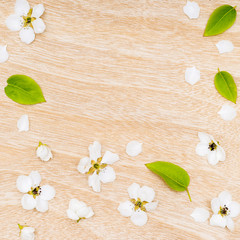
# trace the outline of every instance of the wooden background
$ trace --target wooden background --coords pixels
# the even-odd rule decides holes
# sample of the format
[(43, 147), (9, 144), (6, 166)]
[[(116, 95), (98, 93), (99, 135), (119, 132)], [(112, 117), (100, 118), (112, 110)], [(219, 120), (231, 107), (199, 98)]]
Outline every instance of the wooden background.
[[(240, 6), (237, 0), (229, 1), (217, 0), (213, 1), (197, 0), (201, 8), (200, 18), (196, 20), (190, 20), (184, 14), (182, 8), (185, 4), (184, 0), (43, 0), (46, 10), (43, 19), (47, 26), (46, 32), (37, 36), (34, 44), (26, 45), (20, 41), (17, 32), (10, 32), (5, 25), (5, 20), (14, 10), (14, 0), (0, 0), (0, 44), (7, 44), (10, 55), (9, 61), (0, 65), (0, 113), (0, 240), (17, 240), (19, 234), (17, 223), (29, 225), (36, 228), (36, 240), (75, 240), (79, 239), (122, 240), (128, 239), (191, 240), (201, 239), (210, 240), (240, 240), (240, 217), (234, 219), (236, 227), (234, 232), (204, 223), (195, 223), (190, 216), (195, 207), (205, 207), (209, 209), (211, 200), (224, 190), (229, 190), (236, 201), (240, 202), (240, 168), (239, 99), (236, 106), (239, 115), (231, 122), (223, 121), (217, 113), (226, 100), (220, 96), (214, 88), (213, 79), (218, 67), (222, 70), (228, 71), (233, 75), (238, 87), (240, 83), (240, 17), (232, 28), (225, 33), (216, 37), (202, 38), (203, 32), (210, 13), (218, 6), (227, 2), (232, 5)], [(76, 168), (80, 159), (88, 154), (88, 145), (95, 140), (101, 141), (104, 150), (110, 150), (120, 155), (120, 161), (113, 165), (117, 175), (116, 182), (103, 185), (101, 193), (95, 193), (87, 184), (87, 177), (79, 173)], [(56, 188), (56, 197), (50, 201), (49, 211), (45, 213), (23, 210), (20, 201), (22, 195), (16, 188), (16, 180), (19, 175), (28, 174), (33, 170), (38, 170), (42, 174), (43, 184), (48, 183)], [(130, 219), (122, 217), (117, 209), (119, 203), (128, 199), (127, 187), (134, 182), (154, 188), (159, 205), (156, 211), (148, 214), (149, 220), (145, 226), (141, 227), (134, 226)], [(7, 98), (4, 92), (7, 78), (14, 74), (26, 74), (36, 80), (41, 87), (47, 102), (43, 104), (28, 106), (19, 105)], [(189, 188), (193, 201), (189, 202), (187, 193), (171, 191), (164, 182), (146, 168), (143, 164), (157, 160), (169, 161), (180, 165), (189, 172), (191, 179)], [(224, 148), (227, 155), (226, 161), (214, 167), (208, 164), (206, 158), (195, 155), (195, 147), (199, 141), (197, 136), (198, 130), (214, 135)], [(67, 218), (66, 212), (70, 198), (78, 198), (94, 208), (95, 216), (78, 224)], [(34, 153), (39, 141), (46, 142), (52, 149), (55, 158), (48, 162), (41, 162)], [(194, 86), (187, 84), (184, 79), (185, 68), (195, 65), (201, 72), (201, 80)], [(143, 153), (134, 158), (125, 154), (125, 146), (131, 140), (143, 141)], [(234, 44), (236, 49), (231, 53), (219, 55), (215, 44), (222, 39), (231, 40)], [(19, 133), (16, 125), (19, 117), (28, 113), (30, 121), (30, 132)], [(31, 0), (31, 6), (40, 1)]]

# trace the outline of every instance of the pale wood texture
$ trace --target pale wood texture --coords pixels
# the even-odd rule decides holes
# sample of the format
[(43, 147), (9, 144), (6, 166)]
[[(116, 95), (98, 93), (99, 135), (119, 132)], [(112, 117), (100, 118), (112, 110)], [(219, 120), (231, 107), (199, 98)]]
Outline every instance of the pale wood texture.
[[(238, 86), (240, 79), (239, 65), (240, 39), (239, 31), (240, 21), (239, 17), (231, 29), (219, 36), (207, 38), (202, 37), (207, 20), (211, 12), (226, 1), (219, 0), (213, 1), (197, 0), (202, 10), (198, 20), (189, 20), (184, 14), (182, 8), (185, 4), (185, 0), (48, 0), (43, 0), (46, 10), (43, 18), (47, 26), (46, 32), (37, 36), (34, 44), (28, 45), (21, 43), (17, 32), (10, 32), (5, 25), (5, 20), (14, 10), (14, 0), (2, 1), (0, 3), (0, 44), (7, 43), (10, 57), (8, 62), (0, 65), (1, 106), (0, 133), (0, 224), (0, 238), (5, 240), (18, 239), (18, 230), (17, 223), (26, 224), (36, 228), (36, 240), (90, 239), (109, 240), (141, 239), (194, 240), (199, 239), (214, 240), (234, 240), (240, 238), (240, 217), (234, 219), (236, 228), (233, 233), (226, 229), (211, 226), (207, 223), (195, 223), (190, 216), (195, 207), (205, 207), (210, 210), (210, 201), (224, 190), (230, 190), (235, 201), (240, 201), (239, 175), (240, 169), (239, 153), (240, 153), (239, 116), (231, 122), (225, 122), (217, 114), (223, 103), (228, 102), (215, 91), (213, 79), (218, 67), (232, 73)], [(80, 159), (88, 154), (88, 145), (95, 140), (101, 141), (103, 149), (119, 153), (121, 160), (113, 165), (118, 177), (114, 183), (104, 184), (101, 193), (95, 193), (87, 186), (87, 176), (78, 173), (76, 168)], [(56, 197), (50, 202), (49, 211), (45, 213), (23, 210), (20, 201), (22, 194), (16, 190), (16, 180), (19, 175), (28, 174), (33, 170), (38, 170), (41, 174), (44, 182), (54, 186), (57, 192)], [(128, 199), (127, 188), (133, 182), (152, 187), (156, 190), (156, 199), (160, 201), (157, 210), (148, 214), (148, 223), (143, 227), (135, 227), (129, 219), (122, 217), (117, 210), (118, 204)], [(8, 99), (4, 93), (7, 78), (14, 74), (26, 74), (36, 80), (40, 85), (46, 98), (46, 103), (33, 106), (22, 106)], [(184, 167), (191, 175), (190, 192), (194, 202), (190, 203), (185, 192), (180, 193), (170, 190), (164, 182), (146, 168), (143, 164), (157, 160), (170, 161)], [(226, 161), (213, 167), (208, 164), (206, 158), (195, 155), (195, 147), (199, 141), (197, 136), (198, 130), (214, 135), (225, 149), (227, 156)], [(74, 197), (84, 201), (93, 207), (95, 214), (93, 218), (76, 223), (67, 218), (66, 211), (70, 199)], [(46, 143), (52, 148), (54, 159), (48, 162), (39, 161), (34, 153), (39, 141)], [(185, 69), (194, 65), (201, 71), (201, 81), (192, 87), (184, 81)], [(143, 142), (143, 153), (133, 159), (125, 154), (125, 146), (129, 141), (135, 139)], [(223, 39), (231, 40), (236, 47), (232, 53), (219, 55), (215, 43)], [(22, 114), (28, 114), (30, 119), (30, 131), (26, 133), (19, 133), (16, 126), (17, 121)], [(234, 0), (228, 3), (239, 6), (239, 1)], [(30, 4), (40, 3), (38, 0), (32, 0)], [(236, 107), (240, 116), (239, 103)]]

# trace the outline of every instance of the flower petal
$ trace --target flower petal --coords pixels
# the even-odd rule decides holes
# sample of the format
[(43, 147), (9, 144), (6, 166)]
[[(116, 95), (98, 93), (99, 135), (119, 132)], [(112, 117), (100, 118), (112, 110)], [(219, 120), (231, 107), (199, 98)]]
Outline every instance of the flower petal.
[(204, 222), (208, 219), (210, 215), (209, 211), (203, 208), (194, 208), (196, 209), (192, 212), (191, 217), (193, 217), (196, 222)]
[(28, 116), (29, 115), (25, 114), (21, 116), (17, 123), (17, 125), (19, 132), (26, 131), (30, 130), (29, 129), (29, 121)]
[(119, 160), (119, 155), (117, 154), (115, 154), (109, 151), (106, 151), (106, 152), (103, 157), (101, 163), (108, 164), (112, 164)]
[(112, 167), (108, 166), (106, 167), (100, 171), (99, 175), (99, 179), (104, 183), (112, 182), (116, 179), (116, 175), (114, 169)]
[(68, 209), (67, 212), (68, 217), (73, 220), (78, 220), (79, 218), (77, 214), (71, 209)]
[(85, 216), (85, 218), (89, 218), (93, 216), (94, 214), (94, 213), (91, 207), (88, 207), (89, 211), (88, 215)]
[(44, 200), (48, 201), (54, 198), (56, 193), (55, 189), (52, 186), (48, 185), (44, 185), (41, 187), (41, 191), (40, 198)]
[(80, 173), (84, 174), (88, 172), (91, 167), (91, 163), (90, 159), (91, 158), (85, 157), (81, 159), (78, 165), (77, 169)]
[(46, 212), (48, 209), (48, 201), (41, 199), (43, 198), (37, 197), (36, 200), (36, 209), (40, 212)]
[(215, 226), (219, 226), (223, 228), (227, 225), (227, 222), (225, 217), (223, 217), (219, 214), (215, 214), (211, 217), (210, 221), (210, 225)]
[(183, 8), (184, 13), (191, 19), (195, 19), (199, 17), (200, 12), (200, 8), (198, 4), (198, 3), (191, 1), (187, 1), (187, 3)]
[(142, 226), (146, 224), (148, 219), (147, 215), (144, 211), (138, 210), (134, 212), (131, 216), (131, 220), (134, 224), (138, 226)]
[(195, 67), (188, 68), (186, 69), (185, 74), (185, 81), (192, 85), (196, 84), (200, 79), (200, 71), (194, 66)]
[(209, 164), (214, 165), (216, 165), (219, 161), (217, 155), (218, 157), (217, 152), (216, 150), (213, 151), (209, 151), (208, 156), (208, 160)]
[(227, 205), (226, 206), (230, 205), (231, 201), (232, 203), (232, 197), (231, 195), (228, 191), (224, 191), (220, 193), (218, 197), (220, 201), (221, 206)]
[(5, 23), (9, 30), (14, 31), (20, 31), (23, 26), (23, 18), (21, 16), (14, 14), (12, 15), (11, 15), (7, 18)]
[(229, 216), (232, 217), (237, 217), (240, 213), (240, 204), (234, 201), (232, 201), (228, 206), (230, 214)]
[(96, 160), (101, 157), (101, 145), (98, 141), (94, 141), (93, 144), (90, 144), (88, 150), (89, 150), (90, 160), (98, 161)]
[(15, 12), (16, 14), (21, 16), (23, 15), (27, 15), (30, 9), (30, 6), (27, 0), (16, 0), (15, 7)]
[(234, 224), (233, 220), (229, 217), (227, 219), (227, 228), (231, 231), (235, 230), (234, 229)]
[(84, 207), (87, 207), (87, 205), (83, 202), (76, 199), (71, 199), (69, 203), (69, 209), (73, 210), (75, 212), (80, 209)]
[(129, 201), (125, 201), (125, 202), (119, 204), (118, 209), (118, 210), (122, 216), (126, 217), (130, 217), (133, 214), (134, 210), (134, 205), (133, 203)]
[(216, 149), (217, 153), (217, 157), (218, 161), (224, 161), (226, 157), (226, 155), (224, 150), (219, 144), (217, 147), (217, 151)]
[(218, 213), (220, 209), (221, 204), (219, 198), (214, 198), (213, 200), (212, 198), (211, 204), (212, 212), (213, 210), (214, 214), (218, 214)]
[(126, 152), (128, 155), (133, 157), (139, 155), (142, 151), (142, 143), (141, 143), (137, 141), (132, 141), (128, 143), (126, 147)]
[(147, 186), (142, 186), (144, 187), (141, 187), (139, 191), (138, 196), (142, 201), (152, 202), (155, 196), (155, 191), (151, 188)]
[(36, 206), (36, 199), (34, 199), (32, 195), (26, 194), (24, 194), (21, 200), (22, 207), (27, 210), (31, 210), (35, 208)]
[(32, 28), (30, 27), (26, 28), (22, 28), (20, 32), (19, 33), (19, 34), (21, 41), (27, 44), (29, 44), (34, 41), (35, 37), (35, 34)]
[(32, 187), (36, 187), (40, 185), (41, 180), (41, 176), (38, 171), (32, 171), (29, 176), (32, 180)]
[(220, 54), (229, 52), (233, 51), (234, 47), (233, 43), (231, 41), (227, 40), (222, 40), (220, 41), (216, 44), (216, 45), (218, 49)]
[(41, 18), (37, 18), (36, 20), (32, 22), (33, 28), (34, 28), (34, 32), (37, 34), (42, 33), (45, 31), (46, 27), (45, 23), (44, 22)]
[(45, 10), (44, 5), (42, 4), (38, 4), (34, 6), (33, 9), (32, 13), (32, 17), (36, 18), (40, 18), (44, 12)]
[(16, 185), (18, 190), (23, 193), (26, 193), (31, 190), (31, 188), (33, 183), (31, 177), (23, 175), (22, 175), (18, 177), (17, 180)]
[(91, 188), (92, 186), (93, 191), (98, 192), (100, 192), (101, 188), (101, 183), (98, 175), (94, 172), (94, 174), (90, 175), (88, 178), (88, 183)]
[(133, 199), (137, 200), (139, 191), (140, 191), (140, 185), (136, 183), (134, 183), (128, 187), (128, 193), (130, 197), (131, 198), (135, 198)]
[(208, 144), (212, 141), (213, 137), (210, 135), (202, 132), (198, 132), (198, 136), (201, 143), (204, 143)]
[(79, 208), (76, 212), (80, 219), (81, 218), (88, 216), (90, 209), (87, 207), (81, 207), (83, 208)]
[(7, 61), (9, 57), (9, 55), (7, 51), (7, 45), (2, 46), (1, 44), (0, 46), (0, 63), (3, 63)]
[(157, 208), (158, 202), (158, 201), (154, 202), (150, 202), (145, 205), (145, 207), (147, 211), (153, 211)]
[(206, 156), (209, 152), (209, 148), (208, 150), (209, 144), (203, 143), (201, 142), (197, 144), (196, 149), (196, 154), (200, 156)]
[(224, 104), (221, 109), (218, 113), (220, 115), (222, 119), (226, 121), (230, 121), (234, 119), (236, 117), (237, 113), (235, 109), (236, 108), (234, 108), (228, 104)]

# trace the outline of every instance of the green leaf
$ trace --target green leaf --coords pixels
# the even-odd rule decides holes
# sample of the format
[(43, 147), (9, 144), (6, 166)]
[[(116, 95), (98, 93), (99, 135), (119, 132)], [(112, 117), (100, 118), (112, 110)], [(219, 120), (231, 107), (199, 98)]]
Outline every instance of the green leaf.
[(231, 74), (225, 71), (219, 71), (215, 76), (214, 83), (217, 90), (222, 96), (228, 100), (233, 101), (231, 102), (236, 103), (237, 97), (237, 87)]
[(41, 89), (39, 85), (31, 78), (27, 76), (23, 75), (14, 75), (10, 77), (9, 77), (7, 81), (8, 84), (5, 88), (5, 92), (8, 97), (14, 101), (18, 103), (27, 105), (31, 105), (39, 103), (46, 102)]
[(148, 169), (149, 169), (156, 174), (163, 178), (163, 179), (167, 184), (168, 186), (174, 190), (179, 191), (187, 191), (190, 201), (192, 200), (188, 191), (188, 186), (190, 182), (190, 178), (187, 172), (182, 168), (172, 163), (168, 162), (160, 161), (156, 161), (156, 162), (145, 164)]
[(204, 36), (211, 36), (220, 34), (224, 32), (231, 27), (234, 23), (235, 22), (237, 13), (235, 8), (237, 8), (229, 5), (223, 5), (214, 10), (210, 17), (208, 21), (205, 29)]

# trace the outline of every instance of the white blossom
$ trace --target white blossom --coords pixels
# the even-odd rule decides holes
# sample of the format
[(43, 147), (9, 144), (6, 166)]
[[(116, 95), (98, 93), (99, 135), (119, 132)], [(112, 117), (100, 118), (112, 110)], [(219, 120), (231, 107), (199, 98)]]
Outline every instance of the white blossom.
[(0, 63), (3, 63), (7, 61), (9, 57), (9, 55), (7, 51), (7, 45), (0, 45)]
[(185, 78), (186, 82), (187, 82), (192, 85), (193, 85), (199, 81), (200, 79), (200, 71), (194, 66), (195, 67), (188, 68), (186, 69), (185, 74)]
[(26, 114), (24, 115), (22, 115), (19, 120), (18, 119), (17, 125), (19, 132), (25, 131), (29, 131), (29, 122), (28, 115)]
[(83, 202), (76, 199), (71, 199), (69, 203), (69, 208), (67, 210), (67, 214), (70, 219), (75, 220), (78, 222), (82, 219), (84, 219), (92, 217), (94, 214), (94, 213), (91, 207), (89, 207)]
[(210, 135), (205, 133), (199, 132), (198, 135), (200, 142), (196, 147), (196, 153), (200, 156), (207, 156), (209, 164), (214, 165), (215, 165), (220, 161), (224, 161), (226, 157), (224, 149), (220, 146), (219, 142), (214, 140), (213, 136)]
[(30, 8), (30, 6), (27, 0), (16, 0), (15, 7), (15, 13), (9, 16), (6, 20), (6, 24), (8, 28), (12, 31), (20, 31), (19, 34), (21, 41), (27, 44), (29, 44), (34, 41), (35, 37), (35, 34), (42, 33), (44, 32), (46, 27), (44, 22), (43, 21), (40, 17), (41, 17), (45, 10), (43, 4), (40, 4), (36, 5), (32, 8)]
[(153, 200), (155, 196), (155, 191), (151, 188), (146, 186), (140, 187), (139, 184), (133, 183), (128, 189), (130, 200), (124, 202), (119, 204), (118, 209), (118, 210), (122, 216), (126, 217), (130, 217), (132, 222), (136, 225), (138, 226), (142, 226), (146, 224), (148, 219), (148, 217), (146, 213), (146, 211), (153, 211), (156, 209), (158, 202), (153, 202)]
[(126, 147), (126, 152), (128, 155), (133, 157), (139, 155), (142, 151), (142, 143), (141, 143), (137, 141), (132, 141), (128, 143)]
[(88, 150), (89, 148), (89, 157), (85, 157), (81, 159), (79, 163), (77, 168), (80, 173), (89, 175), (88, 180), (88, 185), (96, 192), (100, 192), (101, 188), (101, 182), (104, 183), (112, 182), (116, 179), (116, 175), (114, 170), (113, 168), (109, 166), (119, 160), (119, 156), (107, 150), (103, 156), (101, 154), (101, 145), (99, 142), (95, 141), (92, 143), (94, 144), (90, 144)]
[(218, 113), (220, 115), (222, 119), (226, 121), (230, 121), (234, 119), (236, 117), (237, 113), (235, 109), (236, 108), (234, 108), (228, 104), (224, 104), (221, 109)]
[(196, 209), (192, 212), (191, 217), (193, 217), (196, 222), (204, 222), (208, 219), (210, 215), (209, 211), (203, 208), (194, 208)]
[(43, 145), (40, 141), (39, 144), (37, 148), (36, 153), (37, 157), (38, 157), (43, 161), (48, 161), (53, 158), (51, 150), (48, 146), (49, 145), (44, 144)]
[(48, 185), (46, 185), (40, 186), (41, 178), (41, 177), (38, 171), (32, 171), (29, 176), (22, 175), (17, 178), (17, 180), (16, 185), (18, 190), (24, 194), (21, 200), (22, 207), (27, 210), (31, 210), (35, 208), (39, 211), (42, 212), (46, 212), (48, 209), (48, 201), (54, 198), (55, 196), (55, 190), (52, 186)]
[(34, 235), (35, 230), (34, 228), (26, 226), (21, 226), (19, 223), (18, 225), (20, 230), (20, 234), (21, 240), (34, 240), (35, 238), (35, 233)]
[(224, 191), (219, 194), (218, 198), (214, 198), (211, 202), (211, 207), (214, 214), (212, 216), (210, 220), (210, 225), (215, 226), (219, 226), (223, 228), (226, 227), (233, 232), (234, 228), (234, 223), (232, 219), (232, 218), (237, 217), (240, 213), (240, 204), (234, 201), (232, 201), (232, 197), (230, 193), (228, 191)]
[(197, 3), (193, 1), (187, 1), (187, 3), (183, 8), (184, 13), (191, 19), (195, 19), (199, 17), (200, 12), (200, 8), (198, 4), (199, 3)]
[(220, 54), (221, 54), (233, 51), (234, 47), (233, 43), (231, 41), (227, 40), (223, 40), (219, 41), (216, 45), (216, 46), (218, 49)]

